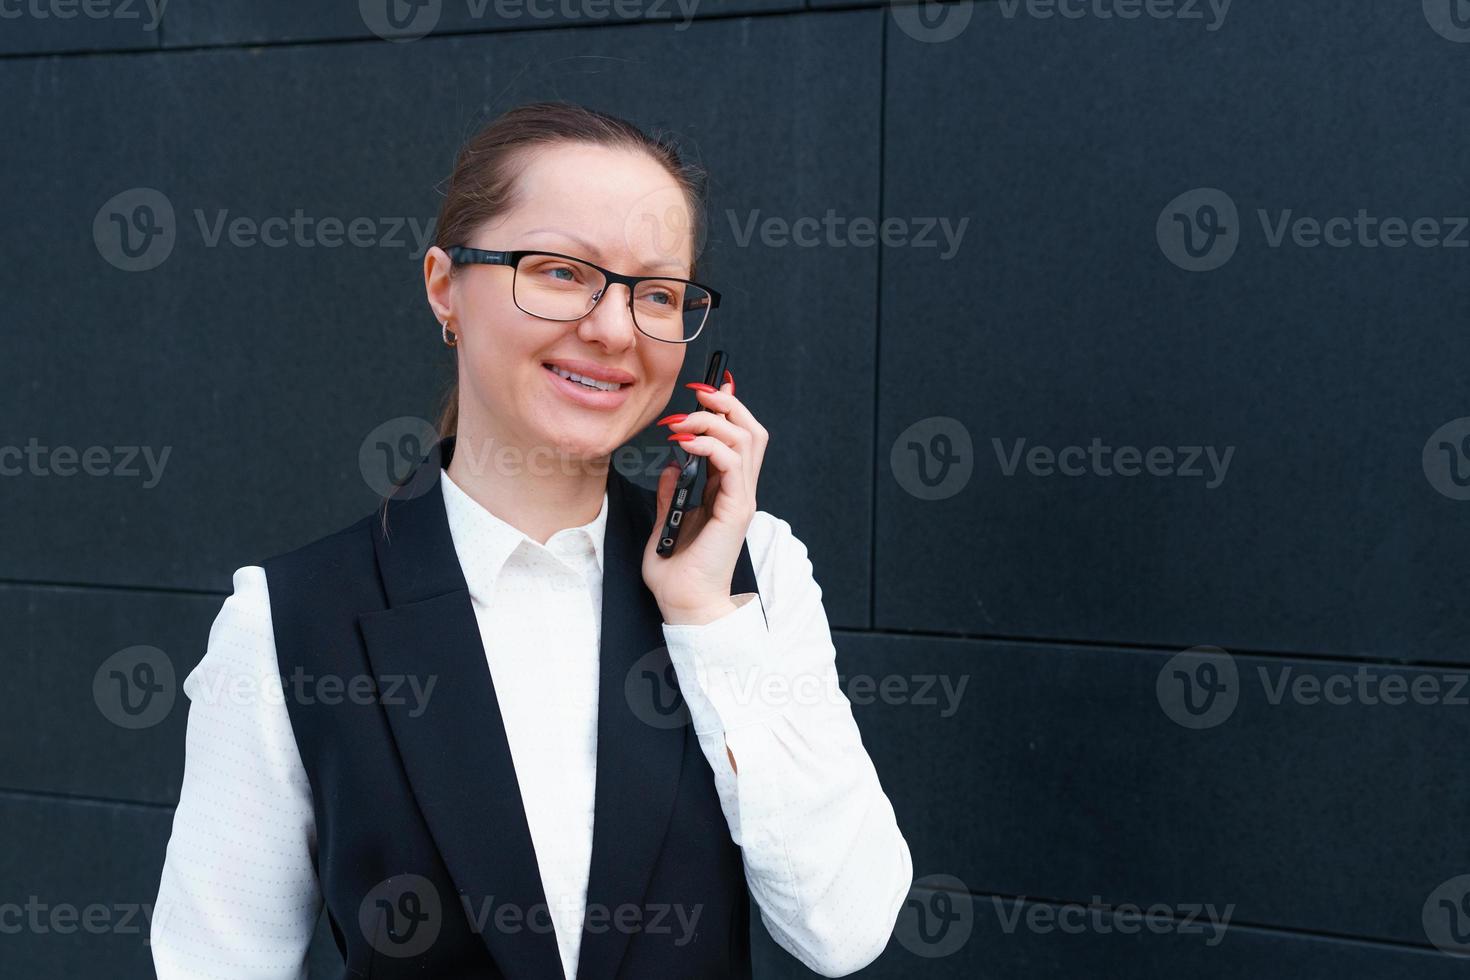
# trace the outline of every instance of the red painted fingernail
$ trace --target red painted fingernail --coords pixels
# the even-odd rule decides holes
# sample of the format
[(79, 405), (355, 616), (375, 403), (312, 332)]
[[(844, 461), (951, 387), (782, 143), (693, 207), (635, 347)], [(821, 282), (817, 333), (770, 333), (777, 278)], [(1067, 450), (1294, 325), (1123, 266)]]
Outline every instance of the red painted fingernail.
[(725, 383), (728, 383), (731, 387), (731, 394), (735, 394), (735, 384), (731, 372), (727, 369), (724, 373), (724, 377)]
[(688, 417), (688, 413), (675, 413), (658, 420), (655, 424), (659, 425), (672, 424), (682, 421)]
[(714, 393), (719, 390), (702, 382), (688, 382), (685, 387), (700, 391)]
[(694, 433), (680, 432), (671, 434), (667, 438), (670, 440), (684, 442), (691, 440), (698, 436)]

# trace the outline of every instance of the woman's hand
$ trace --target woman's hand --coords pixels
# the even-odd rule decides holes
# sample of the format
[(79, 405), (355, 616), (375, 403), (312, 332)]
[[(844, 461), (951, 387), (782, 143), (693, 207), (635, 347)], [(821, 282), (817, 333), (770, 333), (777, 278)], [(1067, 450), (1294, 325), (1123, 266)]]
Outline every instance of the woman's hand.
[(666, 623), (702, 625), (736, 609), (729, 592), (737, 560), (756, 509), (756, 486), (769, 434), (735, 396), (733, 377), (726, 371), (724, 385), (716, 391), (699, 382), (691, 384), (703, 409), (665, 423), (675, 434), (686, 433), (694, 437), (679, 440), (688, 453), (707, 457), (707, 480), (701, 507), (686, 512), (674, 553), (666, 558), (656, 554), (657, 544), (672, 498), (680, 468), (672, 463), (661, 474), (657, 490), (657, 513), (652, 535), (647, 544), (641, 569), (645, 583), (657, 599)]

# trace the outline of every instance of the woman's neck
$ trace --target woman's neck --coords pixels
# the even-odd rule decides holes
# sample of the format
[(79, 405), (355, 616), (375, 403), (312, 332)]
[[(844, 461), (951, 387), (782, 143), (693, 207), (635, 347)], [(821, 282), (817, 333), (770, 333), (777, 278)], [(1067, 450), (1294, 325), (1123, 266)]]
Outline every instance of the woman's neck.
[(487, 434), (476, 434), (461, 426), (456, 437), (453, 455), (446, 470), (453, 483), (497, 517), (544, 545), (558, 531), (592, 522), (600, 512), (609, 477), (610, 458), (569, 458), (558, 455), (552, 447), (543, 446), (530, 449), (512, 446)]

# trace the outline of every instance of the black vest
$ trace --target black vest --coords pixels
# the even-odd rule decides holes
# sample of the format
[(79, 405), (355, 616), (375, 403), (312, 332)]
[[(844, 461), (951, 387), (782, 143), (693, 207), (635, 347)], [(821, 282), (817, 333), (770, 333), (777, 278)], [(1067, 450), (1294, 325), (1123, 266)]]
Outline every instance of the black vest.
[[(312, 544), (265, 561), (276, 645), (290, 719), (313, 794), (317, 839), (316, 871), (346, 978), (560, 978), (563, 974), (502, 719), (467, 586), (453, 546), (438, 475), (454, 453), (452, 436), (436, 446), (384, 509)], [(749, 897), (739, 848), (732, 842), (707, 763), (686, 717), (662, 634), (662, 615), (640, 572), (655, 515), (655, 495), (610, 468), (605, 536), (594, 833), (578, 978), (749, 978)], [(748, 548), (742, 545), (731, 593), (758, 592)]]

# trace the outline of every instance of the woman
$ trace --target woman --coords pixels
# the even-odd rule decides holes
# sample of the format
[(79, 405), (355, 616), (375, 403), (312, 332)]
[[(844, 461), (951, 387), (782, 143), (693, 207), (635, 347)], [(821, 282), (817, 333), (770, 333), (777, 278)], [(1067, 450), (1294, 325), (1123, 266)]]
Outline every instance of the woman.
[(694, 383), (701, 410), (659, 418), (689, 453), (707, 458), (706, 505), (691, 514), (672, 557), (654, 553), (678, 471), (666, 468), (655, 491), (639, 488), (609, 466), (612, 453), (660, 414), (719, 293), (694, 281), (702, 182), (672, 147), (618, 118), (564, 103), (533, 103), (505, 113), (462, 148), (423, 267), (428, 301), (459, 364), (436, 446), (381, 512), (296, 551), (238, 570), (201, 662), (183, 685), (191, 700), (184, 779), (155, 909), (152, 950), (159, 977), (297, 977), (323, 902), (347, 977), (749, 977), (749, 897), (777, 942), (817, 973), (838, 977), (867, 965), (884, 947), (912, 878), (910, 854), (836, 682), (833, 643), (806, 549), (785, 521), (756, 509), (756, 485), (768, 436), (726, 376), (719, 389)]

